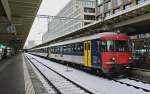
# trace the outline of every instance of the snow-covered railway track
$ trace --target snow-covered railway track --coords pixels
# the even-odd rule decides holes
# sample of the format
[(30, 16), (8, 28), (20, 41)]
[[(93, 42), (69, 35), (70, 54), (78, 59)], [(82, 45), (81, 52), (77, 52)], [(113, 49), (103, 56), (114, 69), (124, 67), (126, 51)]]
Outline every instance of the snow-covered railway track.
[[(136, 89), (140, 89), (144, 91), (145, 92), (150, 92), (150, 84), (146, 83), (143, 82), (145, 81), (139, 81), (139, 82), (133, 79), (132, 80), (128, 78), (129, 79), (122, 79), (118, 80), (114, 79), (110, 79), (118, 83), (128, 85), (126, 86), (134, 87)], [(39, 61), (35, 59), (38, 63), (39, 62), (41, 61)], [(47, 66), (43, 64), (43, 65), (47, 67)], [(43, 63), (41, 63), (41, 64), (42, 64)], [(48, 68), (49, 68), (49, 67), (48, 66)], [(105, 79), (106, 79), (106, 78), (105, 77)], [(109, 79), (109, 78), (108, 77), (108, 79)]]
[(48, 84), (48, 88), (52, 89), (51, 90), (50, 93), (48, 90), (48, 94), (61, 94), (59, 90), (57, 90), (57, 89), (53, 84), (52, 82), (51, 84), (51, 82), (39, 69), (32, 61), (29, 57), (26, 56), (26, 57), (29, 61), (32, 66), (38, 71), (38, 73), (42, 78), (43, 80), (44, 78), (44, 82)]
[[(88, 90), (94, 93), (95, 94), (150, 94), (149, 90), (145, 89), (145, 87), (136, 86), (135, 84), (131, 85), (133, 84), (124, 83), (126, 82), (119, 81), (119, 79), (114, 79), (96, 76), (92, 74), (91, 76), (91, 73), (85, 72), (83, 70), (79, 70), (74, 68), (69, 67), (70, 72), (66, 72), (66, 66), (65, 66), (61, 64), (59, 64), (55, 62), (50, 61), (46, 59), (40, 58), (40, 57), (28, 54), (28, 56), (30, 56), (34, 58), (38, 61), (47, 66), (62, 74), (64, 76), (70, 79), (76, 83), (82, 86)], [(123, 79), (125, 79), (124, 77)]]
[(113, 80), (122, 84), (125, 84), (129, 86), (133, 86), (134, 88), (141, 89), (146, 92), (150, 92), (150, 84), (147, 82), (141, 81), (136, 79), (128, 78), (124, 78), (126, 79)]
[(34, 67), (38, 68), (37, 69), (43, 76), (47, 81), (49, 83), (52, 85), (57, 93), (55, 94), (93, 94), (93, 93), (81, 86), (67, 78), (60, 74), (54, 70), (43, 64), (39, 61), (34, 58), (30, 57), (27, 57), (34, 66)]

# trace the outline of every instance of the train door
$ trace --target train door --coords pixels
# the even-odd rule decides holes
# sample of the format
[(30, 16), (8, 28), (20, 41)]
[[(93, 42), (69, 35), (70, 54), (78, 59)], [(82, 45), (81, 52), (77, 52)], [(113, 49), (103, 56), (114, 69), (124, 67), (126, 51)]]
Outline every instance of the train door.
[(85, 41), (84, 44), (84, 66), (91, 67), (91, 41)]

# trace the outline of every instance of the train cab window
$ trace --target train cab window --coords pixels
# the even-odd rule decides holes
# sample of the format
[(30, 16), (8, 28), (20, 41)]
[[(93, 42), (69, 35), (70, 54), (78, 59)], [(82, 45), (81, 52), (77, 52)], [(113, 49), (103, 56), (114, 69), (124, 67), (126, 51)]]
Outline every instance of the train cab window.
[(115, 51), (118, 52), (122, 52), (131, 51), (131, 47), (129, 46), (129, 42), (128, 41), (116, 40), (115, 43)]
[(100, 51), (105, 52), (110, 52), (114, 51), (114, 41), (110, 40), (104, 41), (104, 40), (99, 43), (100, 45)]
[(132, 50), (131, 49), (130, 45), (129, 47), (129, 42), (128, 41), (116, 40), (106, 40), (108, 41), (103, 41), (100, 43), (100, 47), (101, 51), (106, 52), (124, 52)]
[(107, 43), (107, 51), (114, 51), (114, 41), (110, 40), (108, 40)]

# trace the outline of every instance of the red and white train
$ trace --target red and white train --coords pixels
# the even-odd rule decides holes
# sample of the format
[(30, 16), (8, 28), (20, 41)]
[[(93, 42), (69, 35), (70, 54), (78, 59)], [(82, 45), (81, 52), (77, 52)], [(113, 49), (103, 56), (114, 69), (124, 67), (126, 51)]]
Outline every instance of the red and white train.
[(49, 46), (32, 49), (31, 48), (30, 53), (46, 57), (54, 59), (68, 62), (71, 64), (75, 64), (81, 66), (83, 67), (81, 68), (88, 68), (95, 71), (102, 71), (102, 72), (107, 74), (112, 73), (121, 73), (126, 71), (129, 67), (129, 63), (133, 62), (132, 61), (132, 55), (130, 41), (129, 37), (127, 35), (115, 33), (113, 32), (103, 32), (105, 33), (100, 33), (92, 35), (82, 37), (57, 43), (51, 44)]

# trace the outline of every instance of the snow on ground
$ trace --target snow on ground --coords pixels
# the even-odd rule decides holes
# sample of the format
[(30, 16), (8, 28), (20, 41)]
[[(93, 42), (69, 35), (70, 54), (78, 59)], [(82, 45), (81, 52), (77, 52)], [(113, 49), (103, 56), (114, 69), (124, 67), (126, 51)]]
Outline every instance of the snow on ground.
[(144, 89), (146, 89), (150, 90), (150, 84), (146, 84), (141, 82), (133, 81), (135, 80), (125, 79), (119, 79), (121, 80), (117, 80), (119, 81), (133, 85), (140, 87), (144, 87)]
[(84, 87), (92, 92), (96, 94), (150, 94), (150, 93), (146, 92), (142, 91), (144, 90), (139, 89), (135, 89), (135, 88), (131, 86), (127, 86), (123, 84), (118, 83), (113, 81), (102, 78), (88, 74), (84, 72), (74, 69), (69, 67), (69, 70), (71, 71), (65, 71), (67, 70), (66, 66), (62, 65), (56, 63), (39, 57), (27, 54), (29, 55), (27, 56), (31, 56), (35, 58), (44, 64), (48, 66), (61, 74), (75, 82), (80, 85)]
[(65, 79), (56, 73), (52, 71), (43, 65), (38, 62), (34, 59), (31, 59), (31, 61), (35, 64), (36, 68), (37, 66), (39, 70), (52, 82), (62, 94), (87, 94), (87, 91), (86, 93), (83, 89), (82, 91), (79, 87), (75, 87), (77, 86), (69, 82)]
[(51, 87), (50, 86), (42, 76), (35, 67), (31, 64), (31, 66), (35, 72), (41, 82), (48, 93), (49, 94), (56, 94), (53, 88)]

